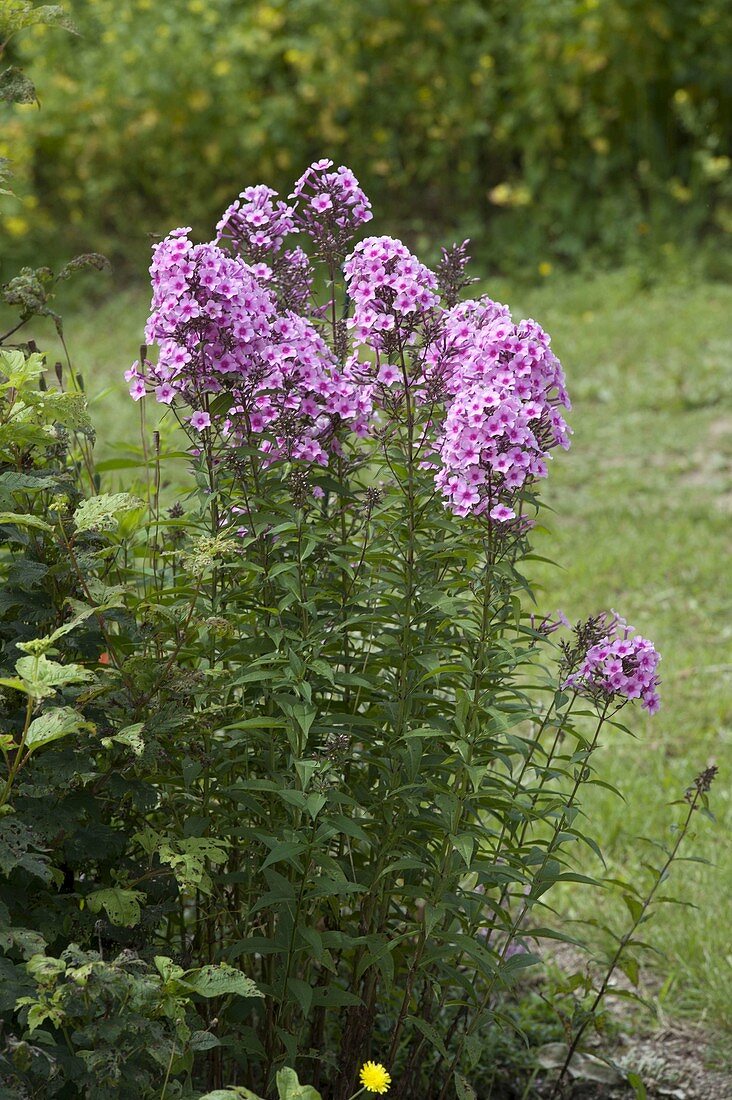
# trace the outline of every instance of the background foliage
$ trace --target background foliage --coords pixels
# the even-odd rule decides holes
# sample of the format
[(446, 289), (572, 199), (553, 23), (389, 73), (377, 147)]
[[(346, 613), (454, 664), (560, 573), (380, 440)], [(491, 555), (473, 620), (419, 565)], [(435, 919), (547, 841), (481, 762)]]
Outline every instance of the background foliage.
[(21, 253), (38, 233), (58, 247), (93, 247), (144, 261), (150, 233), (180, 222), (181, 210), (200, 233), (248, 180), (283, 185), (313, 159), (324, 154), (352, 165), (372, 199), (402, 228), (408, 215), (414, 231), (448, 227), (471, 234), (496, 266), (535, 273), (555, 257), (576, 264), (588, 247), (613, 260), (651, 245), (656, 252), (732, 230), (732, 92), (725, 71), (732, 43), (732, 11), (725, 0), (494, 0), (490, 5), (473, 0), (270, 0), (262, 2), (183, 0), (77, 0), (69, 6), (79, 36), (38, 27), (17, 42), (17, 56), (34, 64), (43, 111), (21, 106), (3, 137), (4, 153), (11, 148), (24, 204), (7, 199), (2, 208), (3, 227)]

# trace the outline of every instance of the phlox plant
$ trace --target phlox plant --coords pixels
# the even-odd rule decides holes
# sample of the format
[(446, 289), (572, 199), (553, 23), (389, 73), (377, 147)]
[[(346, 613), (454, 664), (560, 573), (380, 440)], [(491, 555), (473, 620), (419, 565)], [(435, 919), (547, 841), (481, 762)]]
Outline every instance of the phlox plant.
[[(545, 922), (545, 894), (560, 881), (592, 881), (571, 868), (584, 840), (579, 799), (598, 746), (616, 731), (618, 712), (634, 697), (652, 712), (658, 705), (658, 653), (614, 615), (597, 616), (557, 647), (554, 623), (527, 616), (528, 585), (521, 572), (538, 508), (537, 490), (557, 449), (569, 446), (565, 378), (544, 329), (487, 297), (467, 298), (467, 242), (447, 250), (433, 272), (395, 238), (355, 235), (372, 219), (371, 206), (351, 171), (323, 159), (310, 167), (285, 200), (265, 186), (250, 187), (224, 212), (213, 241), (197, 245), (179, 228), (153, 248), (152, 307), (142, 354), (126, 375), (134, 401), (163, 403), (187, 437), (197, 487), (165, 512), (153, 490), (150, 522), (133, 552), (145, 562), (136, 616), (147, 624), (145, 639), (134, 639), (136, 670), (149, 684), (134, 715), (165, 760), (156, 779), (159, 801), (139, 835), (154, 875), (176, 879), (175, 902), (159, 933), (187, 961), (225, 959), (253, 978), (265, 998), (211, 1018), (210, 1085), (235, 1082), (263, 1091), (282, 1064), (306, 1067), (314, 1087), (346, 1100), (365, 1053), (390, 1065), (399, 1097), (470, 1095), (469, 1077), (481, 1074), (481, 1034), (507, 1022), (502, 1000), (526, 967), (538, 962), (537, 943), (564, 934)], [(122, 628), (109, 642), (122, 676), (134, 643)], [(185, 676), (194, 679), (185, 717), (174, 698)]]
[[(467, 242), (445, 250), (433, 271), (393, 237), (366, 236), (372, 206), (352, 172), (323, 159), (310, 167), (285, 199), (264, 185), (249, 187), (223, 212), (212, 241), (195, 243), (186, 227), (174, 230), (153, 248), (151, 310), (140, 355), (126, 375), (143, 427), (143, 451), (95, 468), (92, 429), (78, 385), (49, 390), (43, 362), (30, 346), (17, 345), (0, 359), (0, 527), (8, 536), (0, 561), (9, 591), (2, 626), (2, 687), (10, 732), (0, 741), (6, 765), (0, 792), (0, 829), (12, 842), (5, 949), (10, 951), (13, 1080), (34, 1088), (43, 1065), (47, 1094), (91, 1096), (305, 1096), (347, 1100), (362, 1088), (401, 1099), (488, 1096), (497, 1073), (482, 1057), (489, 1038), (514, 1030), (524, 971), (541, 963), (553, 940), (573, 940), (555, 910), (560, 884), (596, 884), (585, 866), (602, 855), (582, 805), (600, 747), (625, 733), (619, 715), (635, 699), (651, 714), (659, 707), (659, 653), (612, 611), (570, 627), (562, 616), (536, 616), (526, 576), (542, 480), (570, 437), (566, 380), (544, 329), (485, 296), (470, 297)], [(594, 990), (579, 981), (571, 1016), (563, 1015), (556, 1089), (575, 1065), (618, 965), (635, 981), (643, 943), (635, 937), (712, 781), (704, 772), (687, 797), (680, 832), (645, 894), (636, 883), (617, 882), (634, 923), (614, 939), (606, 970)], [(145, 410), (153, 402), (163, 411), (161, 425), (150, 437)], [(124, 491), (100, 492), (107, 473), (125, 478)]]

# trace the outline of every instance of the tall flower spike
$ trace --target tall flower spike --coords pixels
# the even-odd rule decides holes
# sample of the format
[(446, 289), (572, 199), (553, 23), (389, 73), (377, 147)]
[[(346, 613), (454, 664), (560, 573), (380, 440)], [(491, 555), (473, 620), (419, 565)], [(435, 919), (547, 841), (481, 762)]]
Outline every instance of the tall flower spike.
[(486, 298), (462, 303), (444, 314), (439, 332), (426, 352), (426, 374), (439, 377), (448, 393), (453, 394), (437, 438), (436, 457), (439, 466), (435, 479), (448, 506), (458, 515), (487, 513), (498, 525), (516, 518), (516, 502), (524, 485), (546, 476), (548, 453), (554, 446), (569, 446), (569, 430), (559, 409), (569, 405), (562, 368), (550, 348), (548, 335), (533, 321), (514, 322), (508, 308)]
[[(613, 614), (605, 617), (606, 633), (590, 645), (576, 670), (567, 677), (565, 684), (599, 704), (625, 701), (638, 698), (649, 713), (654, 714), (660, 707), (658, 667), (660, 657), (652, 642), (640, 636), (621, 618)], [(591, 620), (598, 625), (603, 620)]]
[(333, 162), (326, 158), (312, 164), (296, 183), (290, 198), (295, 200), (295, 222), (298, 228), (307, 234), (312, 240), (319, 256), (331, 265), (339, 264), (343, 260), (349, 243), (359, 228), (372, 218), (371, 204), (352, 171), (343, 165), (333, 171)]
[(359, 243), (343, 265), (349, 296), (354, 304), (353, 314), (347, 323), (353, 334), (355, 346), (366, 345), (377, 351), (396, 352), (410, 341), (417, 325), (427, 312), (438, 304), (436, 276), (411, 253), (402, 242), (387, 236), (367, 238)]

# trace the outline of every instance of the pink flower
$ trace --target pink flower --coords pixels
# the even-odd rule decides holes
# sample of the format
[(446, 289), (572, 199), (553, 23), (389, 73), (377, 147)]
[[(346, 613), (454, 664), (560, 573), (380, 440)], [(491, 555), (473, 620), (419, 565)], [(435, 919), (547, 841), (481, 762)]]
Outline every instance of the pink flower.
[(498, 522), (506, 522), (515, 518), (515, 512), (510, 508), (504, 505), (500, 504), (491, 509), (489, 514), (491, 518)]
[(194, 429), (200, 432), (207, 428), (211, 425), (211, 420), (210, 415), (206, 412), (200, 410), (193, 413), (193, 415), (189, 418), (189, 422)]
[(134, 401), (138, 401), (146, 396), (146, 388), (144, 380), (141, 378), (137, 377), (132, 380), (129, 392)]
[(387, 386), (391, 386), (400, 379), (401, 373), (396, 367), (390, 364), (384, 364), (379, 370), (377, 377), (377, 380)]
[(174, 388), (169, 383), (165, 382), (155, 388), (155, 395), (158, 402), (164, 403), (169, 405), (174, 399), (176, 392)]
[(331, 209), (333, 205), (332, 201), (329, 195), (325, 193), (314, 196), (311, 200), (311, 205), (317, 212), (321, 213), (328, 209)]

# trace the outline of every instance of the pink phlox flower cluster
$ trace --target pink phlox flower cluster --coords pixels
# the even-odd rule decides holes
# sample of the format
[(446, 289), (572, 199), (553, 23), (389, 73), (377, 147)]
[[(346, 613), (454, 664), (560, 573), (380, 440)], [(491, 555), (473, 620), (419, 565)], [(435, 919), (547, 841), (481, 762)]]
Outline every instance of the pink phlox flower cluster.
[(591, 697), (600, 696), (610, 700), (639, 698), (644, 708), (651, 714), (655, 714), (661, 705), (657, 689), (659, 684), (658, 669), (660, 657), (652, 642), (635, 633), (622, 618), (615, 616), (611, 622), (608, 634), (590, 647), (578, 669), (567, 678), (565, 685)]
[(361, 434), (370, 414), (370, 397), (338, 362), (310, 320), (295, 312), (279, 309), (271, 291), (257, 278), (250, 264), (223, 251), (216, 243), (192, 245), (185, 229), (177, 230), (155, 247), (152, 266), (153, 300), (145, 335), (148, 343), (159, 343), (158, 364), (135, 365), (128, 373), (133, 398), (141, 397), (152, 386), (158, 401), (169, 404), (179, 395), (193, 410), (188, 423), (199, 433), (213, 424), (208, 412), (202, 407), (205, 395), (229, 392), (232, 401), (228, 414), (215, 423), (224, 436), (237, 443), (246, 431), (266, 435), (261, 448), (271, 458), (286, 456), (324, 464), (339, 421), (347, 421)]
[(148, 344), (157, 343), (159, 347), (158, 362), (152, 374), (158, 400), (168, 403), (180, 392), (193, 407), (202, 392), (216, 393), (225, 388), (227, 375), (247, 375), (265, 362), (270, 348), (271, 319), (275, 311), (274, 297), (259, 281), (244, 260), (229, 255), (213, 243), (194, 245), (187, 236), (189, 229), (178, 229), (154, 247), (151, 271), (153, 298), (144, 336)]
[(278, 198), (277, 192), (265, 185), (248, 186), (241, 194), (238, 199), (227, 208), (217, 225), (217, 241), (230, 240), (236, 249), (255, 262), (259, 259), (265, 260), (267, 256), (280, 250), (287, 235), (295, 231), (294, 208)]
[[(445, 251), (437, 275), (416, 258), (402, 242), (387, 236), (370, 237), (353, 246), (350, 239), (372, 216), (369, 202), (352, 171), (324, 160), (312, 164), (298, 181), (287, 203), (266, 185), (245, 188), (219, 221), (217, 241), (195, 245), (186, 228), (175, 230), (155, 248), (151, 269), (153, 296), (145, 337), (160, 348), (157, 363), (134, 364), (126, 374), (135, 401), (153, 391), (158, 402), (175, 405), (192, 433), (214, 433), (234, 446), (257, 436), (266, 459), (294, 458), (325, 465), (331, 453), (340, 453), (342, 423), (358, 437), (381, 430), (406, 402), (419, 413), (419, 465), (431, 469), (447, 506), (460, 516), (484, 515), (516, 534), (529, 524), (518, 504), (527, 485), (546, 476), (550, 450), (570, 445), (563, 409), (570, 408), (562, 370), (545, 332), (532, 320), (514, 322), (508, 308), (487, 298), (459, 303), (458, 294), (469, 284), (467, 242)], [(315, 310), (312, 303), (313, 270), (307, 253), (298, 246), (288, 247), (288, 236), (299, 231), (309, 235), (332, 280), (342, 262), (351, 317), (335, 316), (332, 301)], [(333, 349), (322, 337), (332, 324)]]
[[(402, 347), (411, 339), (419, 321), (439, 303), (436, 276), (410, 252), (402, 242), (387, 236), (367, 238), (358, 243), (344, 265), (347, 289), (354, 306), (353, 315), (347, 322), (352, 331), (355, 346), (366, 345), (378, 351), (387, 350), (395, 342)], [(401, 376), (395, 367), (385, 363), (388, 375), (379, 379), (389, 385)]]
[(311, 263), (303, 249), (297, 246), (285, 250), (284, 245), (287, 235), (299, 232), (295, 222), (295, 208), (278, 199), (277, 192), (264, 185), (245, 188), (236, 201), (229, 206), (217, 225), (217, 242), (240, 256), (250, 264), (256, 277), (276, 293), (278, 300), (285, 308), (305, 311), (309, 304), (314, 276)]
[(320, 255), (331, 263), (338, 262), (342, 259), (348, 244), (358, 229), (372, 218), (371, 204), (354, 174), (348, 167), (341, 166), (334, 170), (332, 160), (324, 159), (312, 164), (296, 183), (290, 198), (295, 200), (294, 209), (295, 224), (313, 240)]
[(255, 376), (239, 387), (238, 402), (231, 407), (223, 432), (237, 441), (243, 441), (249, 433), (266, 435), (259, 447), (271, 459), (284, 457), (327, 465), (330, 450), (337, 448), (335, 433), (340, 421), (348, 422), (350, 430), (364, 435), (371, 412), (370, 394), (356, 383), (348, 368), (339, 365), (325, 342), (309, 320), (293, 312), (288, 312), (274, 320), (272, 327), (272, 344), (269, 370), (261, 376)]
[(516, 518), (515, 497), (527, 481), (546, 477), (548, 452), (555, 446), (569, 447), (569, 430), (560, 409), (570, 407), (561, 365), (551, 350), (548, 336), (535, 321), (514, 322), (508, 308), (486, 298), (462, 303), (447, 311), (439, 333), (427, 350), (425, 372), (435, 386), (439, 383), (448, 395), (447, 411), (437, 439), (436, 452), (439, 464), (436, 482), (451, 509), (459, 515), (488, 513), (493, 520), (503, 523)]

